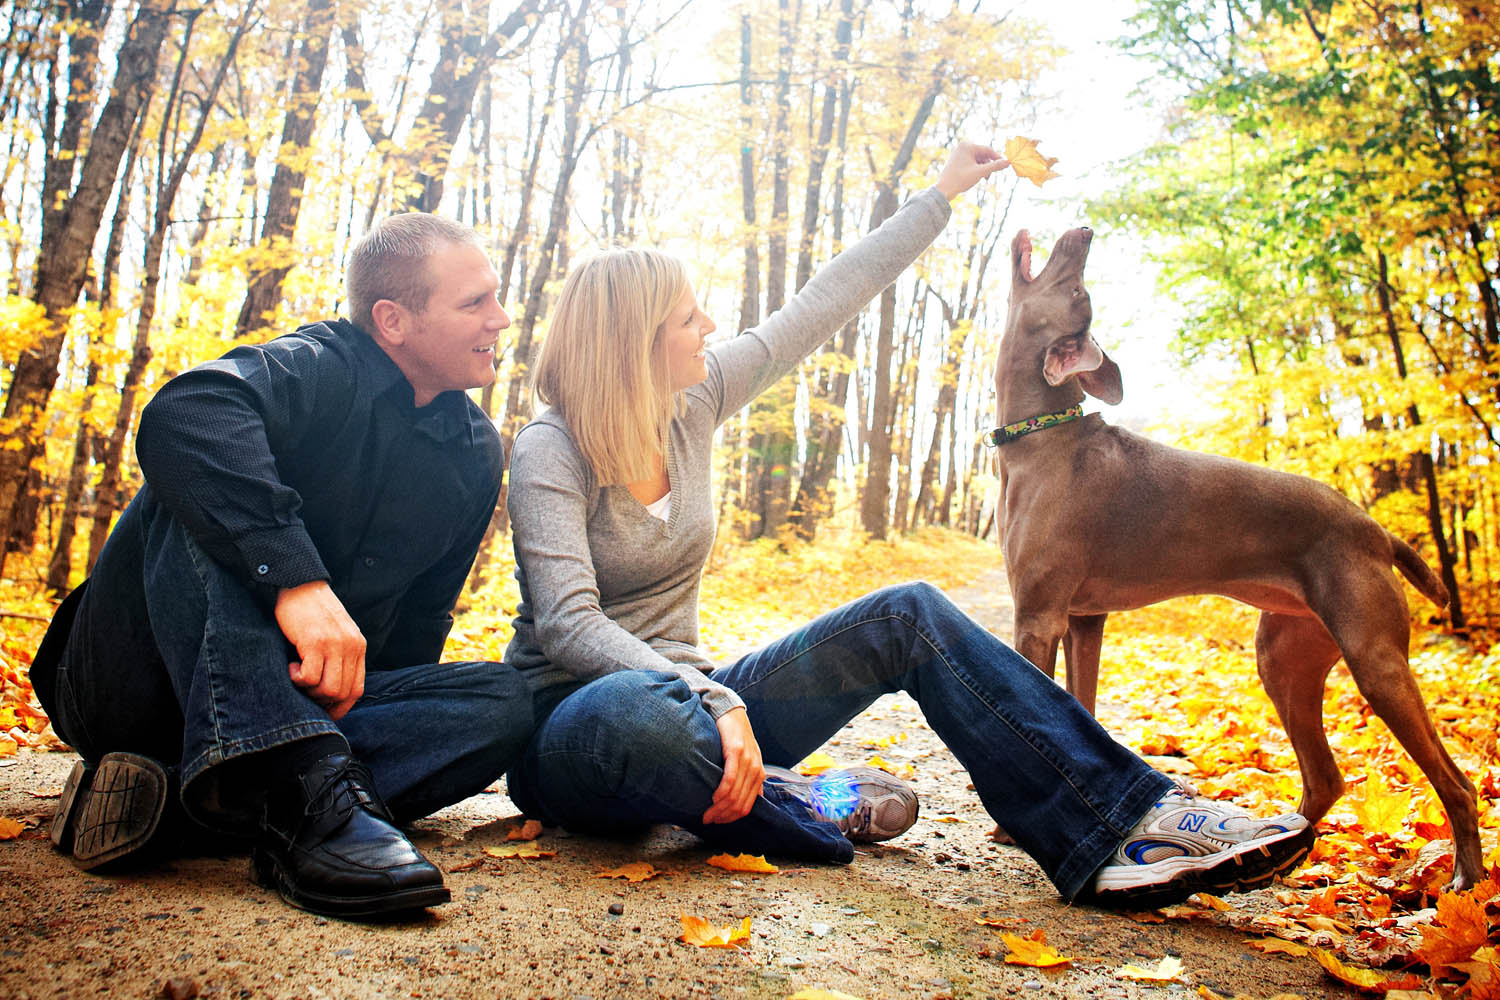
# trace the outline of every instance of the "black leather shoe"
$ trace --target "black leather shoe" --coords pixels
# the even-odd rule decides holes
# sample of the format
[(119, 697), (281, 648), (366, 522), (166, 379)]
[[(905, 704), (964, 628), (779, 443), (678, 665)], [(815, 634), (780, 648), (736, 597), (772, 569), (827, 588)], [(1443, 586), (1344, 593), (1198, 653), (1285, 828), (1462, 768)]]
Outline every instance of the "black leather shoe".
[(53, 845), (73, 856), (75, 864), (86, 871), (110, 865), (121, 868), (150, 857), (166, 825), (162, 823), (173, 788), (166, 769), (157, 761), (133, 753), (116, 752), (103, 755), (97, 764), (76, 763), (64, 787), (50, 831)]
[(315, 762), (291, 786), (270, 790), (258, 841), (252, 852), (252, 879), (262, 886), (275, 889), (288, 904), (316, 913), (343, 918), (374, 917), (446, 903), (451, 899), (440, 871), (419, 853), (397, 826), (376, 793), (370, 773), (347, 753), (336, 753)]

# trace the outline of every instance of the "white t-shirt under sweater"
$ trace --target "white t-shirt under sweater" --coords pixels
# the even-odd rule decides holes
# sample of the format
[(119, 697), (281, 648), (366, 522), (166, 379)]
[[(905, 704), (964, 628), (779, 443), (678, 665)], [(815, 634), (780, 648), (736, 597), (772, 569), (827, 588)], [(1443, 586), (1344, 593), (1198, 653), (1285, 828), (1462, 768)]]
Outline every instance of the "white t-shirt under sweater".
[(512, 449), (508, 502), (521, 598), (505, 661), (526, 676), (534, 691), (627, 669), (663, 670), (684, 677), (714, 718), (743, 704), (736, 693), (705, 676), (715, 666), (699, 649), (698, 595), (701, 573), (713, 543), (716, 526), (712, 490), (712, 447), (716, 427), (788, 372), (861, 311), (932, 243), (952, 212), (945, 197), (933, 187), (912, 198), (885, 223), (822, 267), (792, 299), (758, 326), (707, 350), (707, 380), (682, 392), (684, 410), (670, 425), (666, 462), (669, 480), (668, 516), (656, 517), (622, 485), (601, 486), (575, 445), (564, 416), (555, 409), (543, 412), (519, 431)]

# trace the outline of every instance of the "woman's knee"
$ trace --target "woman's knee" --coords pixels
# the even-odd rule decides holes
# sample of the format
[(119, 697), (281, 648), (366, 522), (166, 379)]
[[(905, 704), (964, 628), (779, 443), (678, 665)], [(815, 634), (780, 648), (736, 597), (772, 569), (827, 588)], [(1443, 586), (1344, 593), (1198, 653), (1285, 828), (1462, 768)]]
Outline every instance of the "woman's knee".
[(560, 723), (572, 733), (563, 739), (585, 737), (593, 754), (649, 767), (677, 762), (698, 749), (710, 733), (716, 733), (716, 726), (691, 687), (681, 678), (661, 671), (622, 671), (591, 682), (564, 700), (546, 724), (549, 729)]

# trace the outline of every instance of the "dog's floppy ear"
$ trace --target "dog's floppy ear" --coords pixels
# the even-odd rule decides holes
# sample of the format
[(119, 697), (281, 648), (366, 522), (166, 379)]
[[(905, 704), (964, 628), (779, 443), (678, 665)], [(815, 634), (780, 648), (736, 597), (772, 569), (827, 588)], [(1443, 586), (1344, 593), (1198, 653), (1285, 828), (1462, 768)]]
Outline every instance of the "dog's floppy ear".
[(1043, 376), (1050, 386), (1059, 386), (1069, 378), (1077, 376), (1081, 387), (1089, 394), (1111, 405), (1119, 403), (1124, 396), (1118, 367), (1098, 346), (1091, 336), (1085, 334), (1061, 338), (1048, 347), (1043, 364)]
[(1122, 382), (1118, 366), (1101, 350), (1102, 364), (1093, 371), (1079, 374), (1079, 383), (1087, 393), (1109, 405), (1118, 405), (1123, 399)]

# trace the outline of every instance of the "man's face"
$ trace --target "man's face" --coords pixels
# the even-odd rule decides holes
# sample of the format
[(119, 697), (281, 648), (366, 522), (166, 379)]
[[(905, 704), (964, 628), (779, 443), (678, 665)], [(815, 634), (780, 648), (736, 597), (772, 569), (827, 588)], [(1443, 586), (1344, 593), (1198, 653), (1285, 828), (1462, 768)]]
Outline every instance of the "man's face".
[(467, 244), (453, 244), (428, 258), (425, 265), (436, 281), (425, 308), (414, 312), (399, 306), (402, 337), (387, 350), (413, 387), (416, 406), (424, 406), (442, 392), (488, 386), (494, 379), (498, 334), (512, 322), (496, 298), (500, 282), (485, 253)]

